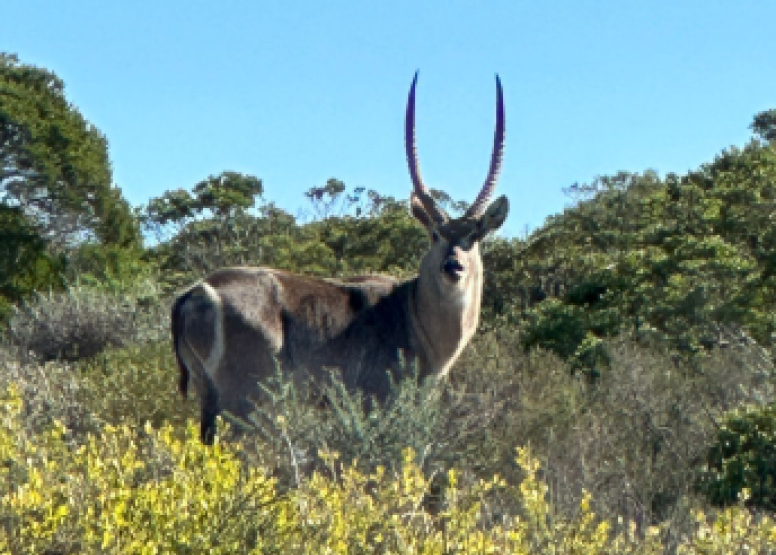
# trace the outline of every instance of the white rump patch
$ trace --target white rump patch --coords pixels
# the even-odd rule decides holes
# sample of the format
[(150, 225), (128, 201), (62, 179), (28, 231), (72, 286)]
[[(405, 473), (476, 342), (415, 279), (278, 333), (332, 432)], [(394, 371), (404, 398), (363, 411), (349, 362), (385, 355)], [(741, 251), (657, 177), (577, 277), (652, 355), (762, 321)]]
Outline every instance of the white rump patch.
[(214, 311), (214, 315), (213, 330), (214, 334), (212, 347), (209, 355), (203, 363), (204, 368), (209, 377), (214, 381), (225, 352), (224, 323), (222, 304), (220, 297), (215, 289), (207, 283), (203, 281), (200, 286), (208, 298), (212, 303)]
[[(183, 306), (183, 317), (190, 332), (189, 326), (205, 326), (212, 325), (212, 344), (208, 353), (203, 352), (202, 345), (192, 344), (189, 337), (190, 333), (184, 332), (183, 339), (186, 344), (187, 348), (181, 351), (186, 365), (190, 368), (188, 353), (197, 359), (197, 365), (213, 382), (225, 351), (222, 302), (216, 290), (206, 282), (201, 281), (190, 290), (194, 298)], [(212, 308), (212, 322), (203, 320), (193, 313), (195, 304), (205, 298)], [(211, 330), (205, 330), (199, 329), (194, 335), (199, 335), (203, 332), (209, 334)]]

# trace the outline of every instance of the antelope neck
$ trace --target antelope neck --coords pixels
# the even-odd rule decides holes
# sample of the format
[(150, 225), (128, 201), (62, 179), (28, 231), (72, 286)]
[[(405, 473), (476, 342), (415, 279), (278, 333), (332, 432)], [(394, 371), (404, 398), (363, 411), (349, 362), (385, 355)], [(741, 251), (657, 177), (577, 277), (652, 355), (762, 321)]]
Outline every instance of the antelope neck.
[(424, 287), (420, 275), (414, 282), (411, 316), (415, 323), (414, 327), (420, 348), (422, 371), (423, 376), (431, 374), (444, 375), (460, 353), (463, 347), (477, 327), (481, 294), (476, 288), (481, 288), (481, 279), (472, 279), (463, 295), (463, 302), (454, 302), (444, 297), (436, 286), (428, 284)]

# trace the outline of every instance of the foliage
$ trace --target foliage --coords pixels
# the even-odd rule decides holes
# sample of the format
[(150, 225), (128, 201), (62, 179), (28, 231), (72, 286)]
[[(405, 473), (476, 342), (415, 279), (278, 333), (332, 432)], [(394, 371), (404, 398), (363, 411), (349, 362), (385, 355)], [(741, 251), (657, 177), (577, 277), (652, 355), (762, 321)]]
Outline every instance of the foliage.
[[(522, 478), (512, 459), (515, 440), (531, 446), (544, 462), (543, 477), (550, 487), (550, 501), (555, 514), (572, 515), (588, 490), (593, 496), (591, 503), (598, 515), (615, 523), (620, 515), (641, 533), (650, 526), (666, 523), (665, 544), (674, 546), (692, 527), (691, 507), (695, 506), (693, 482), (722, 413), (741, 404), (774, 397), (774, 370), (768, 354), (755, 345), (732, 343), (693, 363), (678, 361), (667, 354), (624, 339), (604, 341), (600, 347), (610, 363), (595, 382), (571, 374), (569, 365), (547, 352), (524, 353), (514, 331), (500, 330), (479, 334), (453, 371), (450, 384), (431, 388), (406, 380), (397, 384), (395, 403), (365, 413), (359, 396), (327, 388), (325, 409), (310, 401), (310, 396), (287, 380), (268, 385), (273, 400), (259, 407), (257, 422), (263, 432), (253, 447), (263, 465), (271, 465), (283, 483), (297, 484), (315, 470), (336, 474), (319, 453), (335, 451), (339, 454), (337, 465), (354, 466), (363, 472), (373, 472), (378, 465), (393, 471), (403, 447), (413, 446), (417, 463), (435, 484), (426, 502), (430, 508), (446, 486), (440, 479), (450, 468), (458, 468), (467, 480), (499, 474), (512, 483)], [(495, 512), (513, 510), (503, 498), (492, 508)], [(612, 530), (618, 533), (628, 531), (617, 523)]]
[[(169, 279), (172, 290), (219, 267), (262, 263), (264, 258), (290, 239), (296, 227), (294, 219), (270, 202), (255, 206), (263, 191), (261, 180), (252, 176), (227, 171), (215, 176), (211, 176), (195, 185), (192, 192), (181, 189), (166, 192), (160, 197), (152, 199), (141, 211), (140, 217), (147, 231), (155, 235), (158, 245), (149, 251), (147, 258), (167, 272), (175, 272)], [(252, 209), (256, 211), (255, 215), (249, 214)]]
[(141, 249), (120, 247), (89, 242), (84, 242), (68, 251), (66, 274), (68, 282), (79, 286), (111, 293), (134, 295), (144, 299), (151, 299), (159, 294), (158, 269), (154, 260)]
[(12, 305), (28, 298), (35, 292), (61, 289), (68, 275), (74, 272), (70, 250), (88, 241), (92, 260), (100, 259), (106, 278), (123, 271), (116, 262), (140, 258), (141, 238), (138, 224), (119, 190), (113, 186), (106, 138), (88, 122), (65, 97), (63, 82), (50, 71), (20, 63), (15, 55), (0, 53), (0, 320), (7, 320)]
[[(392, 473), (380, 468), (367, 475), (350, 466), (342, 466), (335, 478), (316, 473), (298, 487), (283, 493), (261, 468), (242, 465), (239, 445), (206, 447), (199, 443), (192, 425), (181, 439), (168, 427), (108, 427), (79, 444), (71, 442), (60, 425), (33, 436), (20, 427), (21, 400), (12, 388), (3, 395), (0, 413), (0, 456), (5, 463), (0, 471), (0, 548), (7, 553), (288, 553), (517, 553), (625, 553), (654, 554), (662, 552), (659, 528), (651, 527), (641, 537), (633, 529), (613, 535), (610, 522), (599, 520), (592, 511), (590, 495), (584, 498), (574, 516), (556, 516), (547, 502), (548, 487), (539, 477), (541, 466), (529, 450), (518, 449), (517, 461), (525, 477), (515, 486), (498, 477), (482, 481), (466, 481), (454, 469), (447, 473), (448, 486), (441, 512), (429, 514), (421, 504), (430, 484), (414, 462), (415, 454), (407, 449), (401, 465)], [(729, 553), (746, 546), (748, 553), (768, 553), (776, 537), (776, 528), (769, 518), (756, 518), (738, 507), (714, 518), (698, 512), (696, 530), (678, 548), (678, 553)], [(494, 495), (513, 496), (520, 512), (494, 515), (489, 504)]]
[(160, 306), (155, 303), (145, 304), (133, 294), (107, 292), (92, 288), (75, 286), (63, 292), (39, 293), (34, 299), (21, 303), (8, 322), (7, 341), (26, 355), (31, 355), (42, 361), (58, 359), (75, 360), (93, 356), (108, 347), (125, 346), (133, 342), (157, 338), (166, 328), (164, 321), (160, 319)]
[(31, 433), (50, 428), (55, 421), (60, 422), (72, 435), (79, 435), (96, 428), (99, 415), (87, 401), (88, 395), (87, 388), (73, 365), (58, 361), (42, 363), (35, 361), (22, 361), (13, 350), (0, 346), (0, 391), (4, 391), (10, 387), (16, 388), (24, 401), (23, 427)]
[[(378, 192), (364, 187), (357, 187), (348, 192), (345, 183), (335, 178), (330, 178), (323, 186), (311, 188), (304, 193), (310, 204), (312, 219), (317, 220), (349, 216), (359, 218), (374, 216), (393, 210), (404, 205), (394, 198), (382, 195)], [(442, 199), (450, 201), (449, 196), (434, 189), (431, 193), (438, 203)]]
[(699, 489), (714, 503), (720, 505), (731, 505), (743, 500), (748, 506), (764, 508), (776, 512), (776, 403), (771, 403), (763, 406), (752, 406), (739, 408), (727, 414), (718, 431), (715, 440), (706, 457), (707, 462), (699, 483)]
[[(316, 213), (328, 213), (329, 217), (300, 224), (290, 215), (271, 204), (264, 204), (258, 207), (255, 215), (244, 213), (228, 217), (196, 218), (193, 211), (191, 218), (176, 220), (181, 229), (175, 236), (155, 247), (151, 256), (163, 269), (175, 272), (173, 286), (181, 286), (217, 268), (238, 265), (270, 266), (311, 275), (337, 276), (378, 271), (404, 275), (415, 270), (427, 241), (424, 233), (408, 213), (404, 205), (388, 198), (381, 197), (372, 191), (366, 192), (356, 188), (352, 193), (344, 194), (344, 184), (332, 179), (323, 192), (313, 189), (307, 193)], [(346, 213), (350, 208), (363, 215), (355, 216)]]
[[(591, 335), (602, 338), (625, 332), (665, 343), (685, 357), (714, 346), (718, 324), (742, 324), (759, 341), (769, 345), (775, 330), (776, 289), (773, 284), (775, 235), (771, 216), (776, 198), (776, 147), (754, 141), (742, 148), (725, 150), (712, 162), (682, 177), (670, 174), (661, 180), (654, 172), (598, 177), (592, 184), (571, 186), (569, 193), (580, 199), (577, 205), (548, 220), (545, 226), (532, 235), (521, 250), (516, 268), (511, 271), (514, 302), (503, 309), (518, 323), (521, 312), (525, 322), (525, 346), (543, 346), (565, 357), (574, 357), (579, 346)], [(526, 301), (537, 287), (542, 293)]]
[(20, 63), (15, 55), (0, 53), (0, 189), (4, 194), (0, 201), (11, 206), (19, 206), (43, 228), (46, 237), (64, 246), (89, 234), (102, 243), (125, 247), (138, 245), (140, 240), (139, 230), (126, 202), (112, 185), (106, 138), (81, 115), (65, 96), (63, 82), (50, 71)]
[(756, 115), (750, 127), (754, 132), (756, 134), (764, 140), (769, 141), (776, 140), (776, 110), (771, 110), (761, 112)]
[(184, 402), (174, 386), (175, 375), (172, 371), (176, 365), (170, 344), (165, 341), (152, 342), (137, 342), (124, 348), (106, 350), (91, 358), (70, 362), (58, 360), (45, 362), (20, 358), (15, 349), (0, 347), (0, 390), (12, 384), (18, 388), (25, 402), (24, 423), (29, 430), (38, 430), (57, 420), (67, 427), (69, 433), (79, 438), (103, 424), (142, 423), (148, 421), (158, 427), (166, 423), (182, 429), (188, 419), (196, 418), (195, 402)]
[[(727, 411), (740, 405), (775, 398), (774, 369), (770, 354), (756, 345), (731, 342), (724, 348), (719, 348), (692, 362), (676, 358), (668, 352), (623, 338), (605, 340), (601, 346), (609, 362), (593, 383), (550, 352), (534, 351), (524, 355), (517, 331), (501, 329), (479, 334), (450, 375), (456, 389), (479, 399), (472, 409), (484, 412), (494, 406), (496, 417), (484, 425), (481, 433), (466, 440), (459, 459), (462, 468), (473, 470), (477, 476), (496, 472), (512, 481), (518, 479), (509, 456), (514, 441), (529, 445), (541, 458), (553, 510), (564, 515), (573, 512), (587, 489), (592, 495), (596, 513), (615, 523), (619, 515), (635, 524), (639, 531), (662, 522), (672, 531), (665, 539), (667, 545), (674, 545), (689, 530), (693, 522), (689, 510), (695, 503), (694, 478), (716, 431), (715, 423)], [(467, 456), (467, 448), (478, 452), (480, 456)]]
[(156, 225), (163, 226), (169, 223), (185, 223), (204, 212), (218, 218), (227, 219), (245, 214), (247, 210), (255, 206), (256, 201), (263, 191), (262, 181), (255, 177), (230, 171), (226, 171), (216, 176), (212, 175), (194, 186), (193, 195), (182, 189), (167, 192), (161, 197), (151, 199), (145, 210), (144, 218), (147, 225)]
[[(473, 484), (497, 474), (515, 485), (526, 477), (514, 460), (514, 443), (529, 444), (542, 462), (542, 481), (548, 485), (546, 500), (555, 519), (574, 519), (588, 491), (590, 509), (609, 522), (609, 533), (618, 536), (633, 533), (640, 543), (649, 526), (660, 526), (662, 543), (671, 550), (696, 529), (691, 509), (699, 507), (692, 490), (697, 461), (702, 459), (715, 434), (714, 420), (737, 405), (774, 398), (773, 368), (768, 356), (755, 345), (734, 343), (711, 354), (697, 365), (679, 365), (669, 356), (625, 340), (603, 342), (611, 364), (594, 385), (573, 376), (568, 365), (549, 352), (524, 353), (514, 330), (501, 329), (479, 334), (451, 375), (451, 384), (436, 388), (407, 379), (397, 385), (396, 402), (364, 414), (360, 398), (333, 385), (324, 408), (314, 403), (304, 389), (292, 389), (287, 381), (268, 385), (275, 402), (261, 405), (258, 421), (264, 432), (258, 436), (225, 432), (222, 439), (232, 446), (244, 444), (238, 456), (244, 465), (262, 468), (278, 479), (279, 491), (297, 491), (316, 473), (331, 480), (350, 468), (371, 477), (381, 465), (390, 477), (400, 472), (403, 447), (413, 446), (414, 462), (428, 482), (421, 509), (435, 518), (444, 511), (444, 496), (449, 494), (448, 472), (455, 468), (461, 484)], [(66, 426), (64, 435), (78, 445), (107, 425), (140, 429), (147, 420), (155, 428), (170, 425), (177, 431), (198, 420), (197, 400), (183, 401), (177, 396), (175, 363), (168, 340), (109, 350), (77, 363), (16, 361), (12, 351), (0, 351), (0, 364), (5, 370), (2, 384), (18, 382), (24, 399), (23, 424), (27, 434), (41, 434), (56, 418)], [(490, 514), (523, 514), (519, 500), (500, 489), (486, 500)], [(324, 454), (338, 452), (336, 461)]]
[(148, 426), (139, 430), (126, 426), (107, 427), (81, 444), (68, 443), (64, 428), (57, 426), (33, 437), (19, 428), (20, 399), (12, 393), (4, 399), (0, 433), (0, 454), (6, 463), (0, 476), (4, 492), (0, 501), (0, 545), (6, 553), (184, 553), (199, 552), (228, 553), (243, 552), (252, 544), (259, 553), (261, 545), (275, 529), (265, 527), (267, 522), (278, 527), (284, 500), (276, 498), (272, 481), (258, 470), (242, 467), (233, 452), (202, 447), (193, 437), (194, 429), (190, 428), (185, 442), (173, 435), (169, 427), (157, 430)]
[(344, 275), (373, 272), (387, 272), (399, 275), (417, 271), (422, 253), (427, 248), (428, 238), (402, 205), (394, 205), (382, 209), (380, 213), (372, 217), (362, 218), (355, 218), (347, 216), (330, 218), (304, 226), (314, 240), (323, 244), (331, 254), (333, 259), (329, 271), (336, 275)]
[[(47, 243), (41, 236), (30, 220), (25, 216), (20, 208), (0, 204), (0, 307), (4, 304), (16, 303), (29, 296), (35, 291), (61, 288), (63, 284), (65, 262), (62, 257), (51, 254), (47, 251)], [(0, 321), (4, 321), (10, 311), (10, 307), (4, 311), (0, 308)]]
[(274, 379), (262, 386), (269, 400), (257, 406), (252, 422), (261, 432), (255, 449), (265, 452), (262, 461), (274, 456), (279, 473), (296, 482), (314, 470), (330, 471), (329, 463), (324, 454), (337, 452), (339, 463), (372, 473), (378, 467), (394, 470), (406, 448), (411, 448), (417, 455), (419, 464), (429, 476), (456, 466), (476, 465), (487, 456), (487, 437), (502, 405), (499, 401), (486, 403), (477, 395), (467, 395), (436, 382), (417, 383), (414, 367), (408, 363), (403, 379), (395, 383), (390, 400), (383, 405), (367, 403), (360, 392), (349, 392), (336, 376), (321, 388), (311, 387), (294, 378), (290, 371), (286, 376), (279, 372)]
[(170, 424), (179, 429), (185, 427), (186, 421), (198, 416), (194, 401), (185, 403), (174, 386), (175, 379), (174, 370), (176, 366), (172, 349), (167, 341), (154, 341), (134, 344), (124, 348), (107, 350), (92, 358), (78, 361), (71, 370), (78, 375), (81, 390), (80, 401), (92, 417), (106, 423), (113, 424), (150, 422), (155, 426)]

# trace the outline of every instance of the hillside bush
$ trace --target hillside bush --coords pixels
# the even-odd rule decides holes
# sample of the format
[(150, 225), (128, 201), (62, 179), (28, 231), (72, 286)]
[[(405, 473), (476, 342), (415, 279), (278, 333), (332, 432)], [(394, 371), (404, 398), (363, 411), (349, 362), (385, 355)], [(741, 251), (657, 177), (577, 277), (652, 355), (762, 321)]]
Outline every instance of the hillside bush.
[[(661, 529), (652, 526), (641, 535), (627, 526), (624, 533), (612, 533), (612, 524), (595, 516), (590, 495), (586, 495), (572, 516), (557, 515), (548, 501), (548, 487), (540, 477), (540, 466), (529, 450), (519, 449), (516, 461), (525, 477), (513, 485), (498, 477), (475, 482), (460, 481), (458, 471), (450, 470), (442, 510), (435, 515), (424, 510), (421, 502), (430, 485), (409, 449), (403, 453), (403, 461), (393, 472), (380, 467), (371, 473), (359, 472), (352, 464), (331, 477), (316, 472), (297, 487), (282, 491), (263, 469), (239, 463), (240, 445), (201, 446), (195, 426), (188, 426), (185, 438), (178, 438), (169, 427), (106, 427), (83, 442), (73, 442), (59, 424), (33, 435), (21, 425), (22, 400), (12, 386), (0, 398), (0, 550), (11, 555), (54, 553), (114, 554), (179, 553), (342, 553), (463, 554), (501, 553), (662, 554)], [(772, 521), (735, 506), (715, 516), (697, 512), (695, 528), (677, 547), (678, 553), (773, 553), (776, 529)], [(513, 497), (519, 512), (494, 514), (487, 500), (495, 489)]]
[(271, 445), (279, 470), (292, 471), (295, 482), (314, 471), (331, 471), (329, 460), (321, 457), (322, 453), (337, 452), (339, 465), (352, 466), (362, 472), (374, 472), (378, 466), (394, 471), (407, 447), (417, 454), (416, 462), (429, 477), (444, 472), (456, 465), (460, 468), (476, 467), (480, 461), (488, 458), (487, 439), (500, 405), (491, 398), (489, 403), (478, 395), (466, 395), (463, 391), (429, 380), (419, 384), (413, 366), (408, 363), (404, 379), (395, 383), (390, 399), (385, 404), (371, 403), (367, 411), (362, 393), (348, 391), (336, 376), (319, 391), (313, 392), (310, 387), (279, 373), (264, 388), (270, 400), (258, 406), (252, 422), (261, 430), (259, 448), (265, 452)]
[[(355, 465), (362, 472), (372, 472), (377, 465), (393, 469), (404, 446), (412, 446), (424, 475), (435, 483), (430, 501), (446, 487), (443, 474), (455, 466), (468, 481), (498, 474), (513, 482), (521, 480), (521, 471), (514, 463), (514, 443), (530, 444), (544, 463), (544, 478), (550, 486), (552, 505), (559, 514), (572, 515), (589, 490), (596, 513), (615, 522), (622, 515), (641, 532), (658, 523), (672, 523), (666, 541), (673, 545), (695, 524), (689, 508), (697, 504), (692, 484), (707, 447), (713, 440), (717, 418), (743, 403), (774, 398), (774, 368), (768, 353), (754, 343), (732, 341), (690, 364), (663, 350), (649, 348), (625, 338), (596, 343), (609, 362), (596, 382), (571, 372), (571, 365), (548, 351), (523, 352), (516, 330), (502, 329), (479, 334), (452, 371), (448, 384), (419, 384), (411, 379), (396, 384), (395, 402), (364, 414), (361, 397), (334, 387), (327, 390), (327, 407), (310, 403), (310, 394), (281, 379), (268, 385), (271, 401), (259, 408), (258, 424), (264, 432), (255, 449), (263, 454), (262, 463), (273, 466), (284, 483), (297, 483), (314, 470), (332, 472), (320, 452), (339, 452), (338, 465)], [(501, 510), (512, 510), (503, 498), (491, 501)]]
[(520, 477), (510, 458), (510, 442), (530, 445), (542, 462), (553, 508), (561, 514), (572, 514), (589, 490), (595, 512), (614, 523), (619, 515), (634, 523), (641, 532), (658, 523), (670, 523), (671, 532), (665, 541), (673, 546), (695, 524), (689, 509), (697, 504), (693, 483), (708, 446), (714, 441), (716, 423), (724, 413), (742, 404), (775, 399), (774, 366), (768, 352), (753, 343), (731, 341), (690, 363), (672, 356), (670, 351), (647, 347), (625, 337), (602, 342), (609, 364), (598, 380), (591, 382), (585, 376), (572, 374), (570, 364), (549, 352), (538, 350), (523, 354), (517, 331), (504, 329), (478, 335), (450, 375), (455, 387), (483, 395), (483, 406), (487, 406), (487, 393), (502, 400), (488, 429), (481, 432), (487, 439), (483, 457), (470, 459), (472, 467), (515, 480)]
[(159, 296), (158, 271), (154, 261), (149, 258), (141, 248), (134, 246), (126, 247), (99, 244), (94, 242), (83, 242), (67, 250), (67, 278), (69, 283), (109, 293), (132, 295), (140, 299), (147, 299)]
[(699, 481), (699, 489), (716, 505), (731, 505), (743, 500), (750, 506), (776, 511), (776, 402), (762, 406), (748, 406), (737, 409), (726, 415), (706, 456), (706, 463)]
[[(690, 363), (659, 349), (649, 348), (625, 338), (601, 342), (610, 363), (595, 383), (571, 372), (569, 363), (547, 351), (524, 352), (515, 329), (501, 328), (478, 334), (444, 384), (419, 384), (411, 378), (396, 384), (396, 401), (365, 415), (360, 398), (332, 385), (323, 408), (305, 389), (279, 379), (266, 385), (274, 397), (260, 408), (257, 421), (263, 433), (237, 433), (237, 422), (221, 435), (223, 449), (231, 449), (244, 468), (259, 468), (276, 480), (275, 487), (283, 495), (300, 490), (316, 477), (337, 482), (350, 470), (370, 480), (380, 466), (389, 478), (400, 475), (405, 447), (412, 447), (413, 462), (427, 485), (419, 509), (433, 522), (439, 522), (448, 496), (457, 488), (469, 488), (498, 474), (510, 485), (526, 480), (526, 470), (515, 462), (514, 445), (530, 445), (534, 459), (541, 461), (541, 482), (547, 485), (546, 500), (554, 521), (574, 522), (584, 501), (607, 524), (609, 538), (632, 536), (639, 547), (651, 528), (658, 527), (661, 546), (672, 553), (700, 528), (693, 513), (704, 502), (693, 490), (693, 480), (724, 413), (744, 403), (766, 403), (774, 400), (774, 370), (769, 353), (750, 341), (727, 339), (723, 346)], [(42, 437), (56, 419), (63, 424), (61, 435), (72, 448), (107, 430), (130, 429), (131, 443), (146, 445), (150, 432), (143, 431), (146, 420), (154, 430), (166, 427), (177, 442), (198, 417), (198, 401), (180, 399), (176, 390), (177, 370), (169, 340), (106, 349), (93, 357), (74, 362), (18, 360), (15, 350), (0, 350), (0, 365), (7, 369), (3, 385), (15, 381), (24, 401), (20, 425), (28, 436)], [(480, 503), (492, 515), (524, 515), (520, 498), (500, 486), (480, 495)], [(143, 451), (144, 460), (158, 460), (160, 477), (170, 470), (170, 456)], [(455, 483), (450, 481), (450, 471), (457, 473)], [(746, 522), (757, 525), (751, 514)]]
[(95, 429), (97, 416), (87, 402), (88, 391), (72, 364), (54, 361), (44, 363), (20, 359), (14, 350), (0, 346), (0, 392), (14, 384), (24, 402), (23, 420), (25, 428), (31, 431), (43, 429), (50, 426), (55, 420), (61, 423), (72, 433), (79, 434), (86, 431)]
[(3, 398), (0, 420), (0, 456), (4, 462), (0, 476), (3, 494), (0, 498), (0, 552), (15, 554), (46, 553), (229, 553), (248, 552), (251, 545), (257, 546), (283, 525), (274, 512), (283, 506), (283, 498), (276, 498), (272, 482), (257, 469), (243, 468), (232, 452), (202, 447), (193, 435), (184, 442), (174, 437), (169, 427), (157, 430), (151, 427), (107, 426), (81, 443), (70, 441), (62, 425), (54, 425), (49, 430), (33, 435), (21, 428), (20, 417), (23, 406), (18, 394), (11, 389)]
[(169, 342), (135, 343), (128, 347), (106, 350), (91, 358), (70, 362), (58, 360), (43, 362), (18, 357), (16, 350), (0, 346), (0, 389), (15, 383), (24, 401), (24, 423), (29, 430), (37, 430), (49, 425), (55, 420), (63, 424), (71, 435), (78, 437), (98, 429), (100, 425), (127, 423), (139, 424), (148, 421), (157, 427), (167, 423), (181, 430), (186, 424), (186, 420), (197, 417), (196, 400), (183, 401), (177, 389), (177, 368)]
[(20, 303), (7, 325), (6, 341), (18, 349), (23, 356), (31, 356), (40, 361), (46, 361), (59, 359), (72, 361), (92, 357), (107, 348), (126, 346), (134, 342), (156, 339), (168, 332), (167, 306), (153, 299), (142, 299), (133, 294), (113, 293), (89, 287), (74, 286), (64, 292), (38, 293), (33, 299)]
[(196, 401), (182, 399), (177, 388), (177, 366), (170, 343), (166, 341), (139, 343), (117, 349), (109, 349), (89, 359), (84, 359), (72, 365), (74, 372), (83, 391), (82, 402), (87, 411), (102, 422), (113, 424), (128, 423), (139, 424), (148, 421), (157, 427), (167, 423), (180, 429), (185, 427), (186, 421), (198, 415)]
[(11, 308), (13, 304), (31, 296), (36, 290), (61, 289), (64, 284), (64, 270), (66, 266), (64, 256), (48, 251), (48, 242), (42, 234), (42, 230), (17, 206), (10, 206), (0, 198), (0, 323), (5, 322), (12, 312)]

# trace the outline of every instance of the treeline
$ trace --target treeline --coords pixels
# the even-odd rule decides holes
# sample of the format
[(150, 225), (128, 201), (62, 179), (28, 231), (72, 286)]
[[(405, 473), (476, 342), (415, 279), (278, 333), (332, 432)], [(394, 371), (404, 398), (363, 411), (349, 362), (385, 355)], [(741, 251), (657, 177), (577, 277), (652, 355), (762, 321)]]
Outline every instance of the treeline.
[[(39, 290), (48, 290), (84, 279), (121, 285), (147, 275), (163, 276), (168, 292), (218, 267), (241, 264), (272, 266), (317, 275), (342, 275), (371, 272), (407, 275), (415, 272), (427, 241), (408, 214), (405, 202), (360, 187), (350, 191), (336, 178), (309, 190), (300, 204), (308, 217), (297, 219), (264, 198), (261, 179), (227, 171), (209, 177), (187, 189), (170, 190), (133, 211), (112, 182), (106, 139), (65, 99), (63, 83), (50, 71), (21, 64), (15, 56), (5, 54), (0, 58), (2, 158), (0, 220), (1, 227), (0, 304), (7, 316), (11, 306)], [(715, 345), (718, 324), (738, 324), (760, 343), (770, 345), (776, 324), (774, 200), (776, 196), (776, 110), (757, 114), (751, 126), (756, 136), (745, 147), (725, 149), (715, 160), (686, 175), (624, 172), (567, 188), (575, 203), (523, 240), (498, 238), (486, 244), (485, 326), (518, 326), (525, 348), (541, 346), (590, 366), (599, 340), (628, 332), (644, 340), (663, 342), (686, 354)], [(435, 197), (454, 214), (467, 206), (436, 190)]]
[[(654, 171), (600, 177), (589, 184), (573, 184), (566, 192), (577, 202), (524, 239), (496, 238), (485, 244), (486, 289), (484, 303), (485, 325), (518, 327), (524, 348), (543, 347), (588, 369), (604, 362), (596, 353), (601, 340), (627, 334), (649, 343), (663, 345), (686, 357), (718, 345), (720, 326), (738, 326), (762, 345), (770, 346), (776, 326), (776, 294), (774, 278), (776, 267), (776, 147), (772, 138), (776, 124), (776, 111), (759, 114), (752, 126), (757, 136), (742, 148), (726, 149), (712, 162), (684, 176), (670, 174), (661, 179)], [(301, 223), (267, 202), (258, 206), (258, 215), (247, 215), (245, 209), (254, 207), (245, 196), (233, 206), (208, 206), (215, 197), (234, 199), (245, 177), (225, 173), (186, 191), (169, 192), (150, 203), (145, 223), (166, 239), (151, 251), (160, 266), (187, 279), (218, 267), (233, 264), (266, 265), (319, 275), (341, 275), (382, 271), (405, 276), (416, 271), (427, 241), (409, 216), (404, 202), (361, 189), (350, 192), (337, 179), (307, 192), (311, 221)], [(466, 206), (435, 190), (436, 198), (454, 212)], [(261, 194), (258, 181), (250, 194)]]

